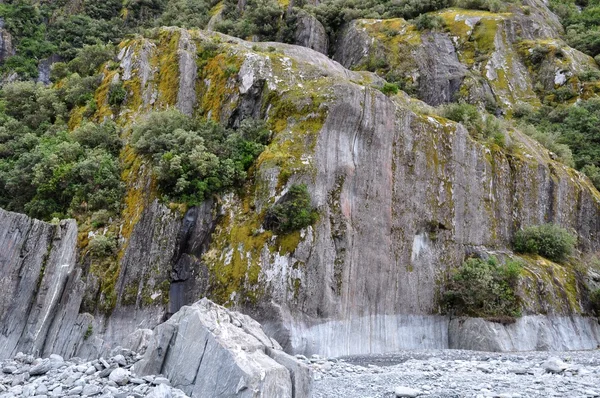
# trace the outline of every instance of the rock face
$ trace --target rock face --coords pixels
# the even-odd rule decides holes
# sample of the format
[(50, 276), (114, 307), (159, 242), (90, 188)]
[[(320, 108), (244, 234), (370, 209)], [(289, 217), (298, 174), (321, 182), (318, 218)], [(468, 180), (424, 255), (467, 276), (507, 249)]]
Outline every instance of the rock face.
[(308, 14), (306, 14), (298, 17), (295, 35), (295, 43), (298, 45), (309, 48), (324, 54), (328, 55), (329, 41), (328, 36), (326, 31), (322, 24), (313, 16)]
[[(357, 20), (349, 23), (335, 45), (334, 58), (347, 68), (369, 70), (374, 71), (414, 94), (429, 104), (436, 105), (458, 100), (462, 100), (484, 106), (491, 111), (508, 112), (517, 105), (527, 103), (536, 106), (558, 87), (569, 88), (574, 96), (586, 98), (598, 91), (597, 85), (581, 81), (578, 76), (582, 71), (599, 69), (593, 59), (567, 46), (560, 38), (561, 28), (557, 19), (541, 1), (534, 0), (527, 2), (530, 12), (527, 16), (520, 7), (510, 6), (507, 13), (494, 13), (472, 10), (450, 9), (435, 13), (445, 24), (444, 32), (420, 30), (413, 24), (402, 19), (380, 20)], [(544, 50), (548, 56), (535, 58), (535, 51)]]
[(5, 29), (4, 24), (4, 19), (0, 17), (0, 62), (4, 62), (8, 57), (15, 55), (15, 51), (13, 47), (12, 40), (12, 35)]
[(78, 337), (83, 335), (83, 327), (78, 316), (78, 307), (68, 306), (69, 296), (76, 295), (80, 287), (79, 277), (81, 270), (76, 267), (77, 226), (74, 220), (63, 221), (57, 225), (52, 225), (0, 209), (0, 271), (2, 275), (0, 282), (0, 289), (3, 293), (0, 298), (0, 357), (14, 356), (18, 351), (32, 352), (38, 355), (61, 351), (62, 347), (78, 343)]
[(578, 317), (561, 317), (527, 316), (517, 320), (515, 324), (505, 325), (497, 323), (487, 322), (481, 319), (453, 319), (449, 325), (449, 348), (464, 349), (482, 351), (541, 351), (592, 350), (600, 346), (600, 324), (594, 319)]
[(228, 397), (232, 396), (247, 397), (309, 397), (311, 390), (311, 376), (307, 367), (281, 351), (277, 343), (265, 335), (258, 323), (247, 316), (230, 311), (204, 299), (191, 306), (184, 307), (165, 323), (158, 326), (142, 360), (135, 365), (134, 371), (141, 375), (157, 373), (163, 373), (169, 378), (173, 386), (182, 390), (193, 397)]
[[(582, 254), (600, 251), (600, 195), (584, 176), (553, 160), (543, 147), (517, 131), (511, 131), (505, 148), (474, 140), (462, 126), (434, 115), (426, 105), (401, 94), (389, 98), (378, 90), (384, 82), (372, 73), (351, 71), (320, 53), (303, 47), (272, 43), (251, 43), (215, 33), (164, 28), (155, 37), (130, 39), (121, 44), (120, 67), (104, 70), (104, 86), (120, 78), (129, 96), (116, 115), (98, 92), (98, 118), (112, 118), (124, 128), (148, 111), (169, 107), (234, 126), (246, 117), (264, 118), (273, 132), (273, 141), (257, 161), (243, 195), (233, 193), (186, 212), (160, 203), (148, 164), (125, 149), (127, 190), (119, 233), (119, 253), (109, 274), (100, 274), (83, 252), (77, 261), (77, 231), (72, 220), (55, 226), (6, 212), (0, 213), (0, 237), (2, 278), (0, 356), (13, 355), (17, 350), (96, 358), (123, 341), (142, 347), (150, 337), (149, 331), (178, 310), (204, 296), (250, 313), (289, 352), (319, 353), (332, 356), (416, 348), (474, 347), (474, 330), (485, 330), (487, 341), (479, 345), (493, 349), (522, 349), (514, 341), (523, 330), (537, 330), (536, 335), (559, 336), (531, 341), (521, 347), (589, 348), (598, 337), (590, 323), (580, 317), (587, 310), (574, 268), (527, 256), (522, 290), (525, 315), (547, 314), (551, 317), (571, 317), (587, 337), (579, 339), (566, 321), (522, 322), (524, 326), (497, 327), (487, 324), (449, 325), (449, 319), (439, 315), (439, 283), (470, 254), (516, 257), (510, 250), (515, 231), (522, 226), (553, 222), (577, 232)], [(310, 227), (281, 237), (263, 228), (265, 210), (297, 183), (306, 183), (320, 218)], [(448, 37), (431, 32), (431, 52), (446, 49), (443, 68), (432, 67), (432, 95), (451, 96), (459, 79), (468, 80), (472, 71), (465, 72), (460, 50), (453, 54)], [(294, 387), (288, 368), (274, 363), (288, 362), (270, 342), (254, 336), (256, 353), (277, 378), (285, 378), (282, 395)], [(208, 331), (211, 325), (176, 315), (153, 336), (155, 347), (167, 347), (176, 327), (184, 335), (193, 321), (206, 330), (205, 341), (223, 347)], [(420, 44), (423, 37), (404, 22), (393, 21), (403, 33), (392, 37)], [(507, 28), (513, 20), (484, 13), (481, 20)], [(182, 387), (199, 374), (192, 367), (174, 378)], [(363, 56), (361, 45), (346, 49), (347, 60)], [(246, 383), (268, 390), (271, 384), (256, 381), (251, 370)], [(453, 15), (450, 20), (467, 27), (471, 16)], [(81, 242), (103, 231), (80, 231)], [(186, 348), (184, 340), (175, 340), (172, 353)], [(239, 363), (231, 375), (239, 381), (244, 369)], [(168, 368), (169, 355), (153, 365)], [(532, 35), (546, 32), (531, 25)], [(205, 311), (191, 306), (182, 313)], [(370, 32), (354, 29), (357, 38)]]

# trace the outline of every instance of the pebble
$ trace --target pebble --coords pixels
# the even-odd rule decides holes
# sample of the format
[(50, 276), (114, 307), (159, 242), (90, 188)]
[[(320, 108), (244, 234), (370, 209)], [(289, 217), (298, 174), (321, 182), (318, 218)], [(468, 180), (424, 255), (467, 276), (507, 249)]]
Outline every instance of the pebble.
[[(317, 398), (409, 397), (414, 396), (433, 398), (466, 397), (499, 398), (600, 397), (598, 380), (600, 380), (600, 350), (559, 353), (538, 352), (510, 353), (488, 353), (459, 350), (417, 350), (388, 354), (380, 354), (339, 358), (322, 358), (319, 364), (313, 358), (305, 359), (295, 356), (313, 370), (314, 387), (312, 397)], [(414, 395), (397, 395), (407, 392)]]
[(51, 355), (47, 358), (35, 358), (29, 354), (18, 353), (14, 358), (0, 361), (0, 398), (79, 398), (83, 397), (102, 398), (144, 398), (155, 392), (155, 398), (187, 398), (187, 395), (178, 389), (172, 388), (169, 380), (161, 375), (138, 377), (131, 371), (133, 365), (143, 357), (128, 350), (121, 349), (112, 356), (86, 362), (77, 358), (65, 361), (63, 357), (58, 355)]
[(411, 398), (420, 396), (421, 395), (421, 391), (408, 387), (400, 386), (394, 389), (394, 393), (396, 397), (407, 397)]

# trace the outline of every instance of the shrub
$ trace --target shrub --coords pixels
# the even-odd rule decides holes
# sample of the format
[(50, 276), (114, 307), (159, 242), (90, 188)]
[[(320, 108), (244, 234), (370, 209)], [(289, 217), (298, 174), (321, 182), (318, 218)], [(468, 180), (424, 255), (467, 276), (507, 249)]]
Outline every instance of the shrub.
[(316, 221), (317, 215), (316, 211), (312, 208), (310, 195), (306, 185), (302, 184), (298, 185), (296, 184), (291, 186), (287, 193), (281, 198), (279, 202), (268, 209), (265, 219), (265, 228), (275, 232), (284, 234), (299, 230), (312, 224)]
[(517, 287), (522, 267), (520, 262), (509, 260), (502, 266), (495, 257), (491, 257), (487, 260), (472, 258), (468, 259), (457, 269), (452, 272), (443, 299), (446, 310), (462, 316), (493, 317), (499, 319), (507, 316), (512, 317), (520, 315), (520, 300), (515, 291)]
[(437, 15), (427, 14), (420, 14), (414, 21), (416, 28), (421, 31), (428, 30), (438, 30), (444, 28), (445, 24), (444, 19)]
[(381, 90), (384, 94), (388, 96), (397, 94), (399, 92), (399, 88), (397, 84), (392, 83), (388, 83), (386, 82), (381, 89)]
[(441, 116), (459, 123), (462, 123), (473, 136), (478, 137), (481, 135), (483, 128), (483, 120), (478, 110), (475, 106), (465, 103), (452, 103), (441, 107)]
[(571, 234), (565, 229), (553, 224), (543, 224), (545, 225), (531, 226), (527, 227), (517, 232), (514, 242), (514, 247), (517, 252), (524, 253), (537, 254), (556, 262), (562, 262), (573, 252), (576, 241), (576, 237)]
[(127, 92), (123, 86), (122, 82), (119, 81), (118, 83), (113, 83), (110, 85), (109, 92), (108, 101), (109, 105), (116, 107), (121, 105), (124, 101), (126, 97)]
[(140, 154), (149, 156), (161, 190), (166, 197), (193, 205), (201, 203), (208, 195), (239, 187), (245, 182), (247, 170), (264, 149), (270, 138), (270, 133), (262, 122), (247, 120), (243, 121), (237, 130), (227, 129), (214, 122), (194, 120), (176, 111), (171, 110), (152, 113), (134, 125), (132, 137), (132, 147)]
[(88, 249), (90, 254), (94, 257), (101, 258), (109, 256), (115, 253), (117, 248), (117, 241), (115, 237), (110, 235), (95, 235), (90, 241), (88, 245)]
[(597, 289), (590, 293), (590, 300), (592, 309), (596, 314), (596, 315), (600, 316), (600, 289)]
[(597, 189), (600, 190), (600, 168), (595, 165), (587, 165), (583, 167), (581, 171), (589, 178)]
[(571, 167), (574, 166), (573, 154), (568, 145), (559, 142), (560, 138), (560, 133), (556, 131), (545, 131), (539, 130), (532, 125), (521, 125), (520, 128), (522, 132), (536, 140), (552, 153), (556, 154), (559, 160), (564, 164)]

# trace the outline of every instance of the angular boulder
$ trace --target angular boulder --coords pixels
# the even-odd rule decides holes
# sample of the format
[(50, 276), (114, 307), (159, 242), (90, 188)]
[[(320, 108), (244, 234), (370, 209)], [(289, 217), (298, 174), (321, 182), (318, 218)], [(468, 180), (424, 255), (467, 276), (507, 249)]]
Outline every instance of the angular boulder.
[(247, 316), (229, 310), (206, 299), (202, 300), (192, 305), (184, 307), (168, 320), (155, 329), (143, 359), (134, 366), (134, 372), (140, 376), (161, 373), (168, 377), (173, 387), (178, 388), (193, 397), (284, 397), (309, 397), (311, 390), (311, 377), (307, 367), (282, 351), (278, 343), (266, 336), (259, 323)]
[(327, 33), (323, 25), (314, 16), (307, 14), (305, 14), (298, 17), (295, 35), (295, 44), (312, 49), (321, 53), (327, 55), (329, 46), (329, 41)]

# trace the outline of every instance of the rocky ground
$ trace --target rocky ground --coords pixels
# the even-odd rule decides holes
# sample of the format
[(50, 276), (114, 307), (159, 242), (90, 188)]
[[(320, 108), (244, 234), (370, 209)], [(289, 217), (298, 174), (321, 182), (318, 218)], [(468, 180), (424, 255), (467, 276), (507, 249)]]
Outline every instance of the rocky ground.
[(396, 354), (326, 360), (316, 357), (308, 359), (299, 357), (313, 368), (315, 381), (313, 397), (318, 398), (359, 398), (377, 397), (382, 398), (427, 396), (432, 397), (513, 397), (600, 397), (600, 351), (548, 353), (544, 352), (510, 353), (487, 353), (453, 350), (439, 351), (410, 351)]
[(13, 359), (0, 362), (0, 398), (33, 397), (40, 398), (63, 397), (91, 397), (140, 398), (144, 397), (153, 398), (183, 398), (188, 397), (182, 391), (170, 387), (169, 379), (159, 376), (147, 376), (139, 378), (132, 374), (129, 368), (142, 357), (128, 350), (118, 350), (113, 357), (107, 359), (101, 358), (97, 360), (86, 362), (75, 358), (68, 361), (57, 355), (51, 355), (50, 358), (42, 359), (20, 353)]
[[(326, 359), (315, 356), (308, 358), (298, 355), (298, 359), (311, 367), (314, 380), (313, 398), (369, 398), (418, 397), (501, 397), (505, 398), (554, 397), (600, 397), (600, 350), (590, 351), (552, 353), (540, 352), (514, 353), (488, 353), (454, 350), (433, 351), (410, 351), (394, 354), (349, 357), (336, 359)], [(67, 361), (56, 355), (43, 359), (19, 353), (14, 359), (0, 361), (0, 398), (34, 397), (41, 398), (63, 397), (172, 398), (187, 398), (183, 392), (170, 386), (169, 380), (160, 376), (136, 377), (129, 368), (142, 358), (129, 350), (118, 350), (109, 358), (85, 362), (75, 358)]]

